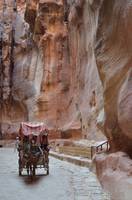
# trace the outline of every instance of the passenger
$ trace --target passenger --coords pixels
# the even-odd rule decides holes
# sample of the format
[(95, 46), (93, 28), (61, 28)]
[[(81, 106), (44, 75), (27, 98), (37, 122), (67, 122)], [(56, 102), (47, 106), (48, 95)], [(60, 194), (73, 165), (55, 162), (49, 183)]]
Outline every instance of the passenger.
[(33, 136), (32, 140), (31, 141), (31, 153), (36, 156), (40, 156), (41, 152), (39, 145), (37, 143), (37, 136)]
[(23, 149), (25, 157), (28, 157), (30, 152), (30, 144), (29, 137), (28, 136), (24, 136), (23, 141)]

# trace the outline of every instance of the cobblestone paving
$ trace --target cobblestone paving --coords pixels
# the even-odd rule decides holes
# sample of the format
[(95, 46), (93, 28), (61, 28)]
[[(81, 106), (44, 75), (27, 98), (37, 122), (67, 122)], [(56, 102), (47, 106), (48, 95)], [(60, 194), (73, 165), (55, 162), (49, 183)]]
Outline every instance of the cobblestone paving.
[(109, 197), (102, 190), (97, 180), (95, 175), (89, 171), (89, 169), (82, 167), (77, 166), (63, 161), (58, 160), (54, 158), (50, 158), (50, 176), (41, 176), (40, 173), (43, 174), (43, 170), (37, 172), (38, 174), (33, 182), (31, 179), (26, 176), (20, 177), (18, 176), (17, 163), (17, 155), (12, 148), (2, 148), (0, 151), (0, 200), (27, 200), (25, 199), (34, 200), (64, 200), (109, 200)]

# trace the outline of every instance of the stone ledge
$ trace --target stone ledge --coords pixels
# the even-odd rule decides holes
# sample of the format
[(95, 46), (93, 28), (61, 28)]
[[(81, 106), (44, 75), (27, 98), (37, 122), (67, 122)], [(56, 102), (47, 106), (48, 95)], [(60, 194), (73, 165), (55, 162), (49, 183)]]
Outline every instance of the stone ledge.
[(91, 168), (92, 164), (92, 161), (89, 159), (78, 157), (68, 155), (62, 154), (52, 151), (50, 151), (50, 156), (57, 158), (57, 159), (67, 161), (76, 165), (80, 165), (79, 166)]

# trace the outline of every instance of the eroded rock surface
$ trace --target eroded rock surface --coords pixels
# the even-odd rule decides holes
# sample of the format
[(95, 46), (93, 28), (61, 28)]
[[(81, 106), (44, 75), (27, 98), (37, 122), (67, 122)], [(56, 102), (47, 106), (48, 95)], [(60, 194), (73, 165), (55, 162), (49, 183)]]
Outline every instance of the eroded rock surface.
[[(96, 119), (103, 107), (102, 89), (101, 82), (98, 75), (94, 53), (94, 41), (96, 33), (97, 21), (98, 12), (94, 13), (89, 2), (85, 1), (51, 1), (45, 0), (41, 1), (35, 0), (33, 1), (28, 1), (26, 5), (23, 1), (19, 1), (17, 5), (18, 12), (17, 15), (17, 19), (14, 19), (15, 25), (15, 38), (16, 44), (14, 56), (15, 60), (14, 66), (12, 92), (13, 96), (12, 103), (8, 103), (9, 107), (12, 107), (11, 111), (7, 113), (7, 105), (3, 114), (5, 123), (10, 123), (27, 120), (32, 121), (43, 121), (50, 127), (62, 130), (62, 135), (74, 135), (73, 132), (74, 132), (90, 139), (97, 139), (102, 137), (102, 133), (96, 126), (97, 121)], [(18, 108), (10, 106), (15, 102), (14, 105), (18, 104)], [(6, 8), (9, 9), (9, 4), (14, 5), (9, 1)], [(20, 110), (20, 117), (17, 116), (18, 110)], [(8, 113), (12, 114), (14, 110), (14, 114), (11, 118)], [(6, 33), (7, 37), (10, 33)], [(7, 30), (6, 25), (4, 30)]]
[(132, 28), (132, 1), (123, 1), (118, 0), (106, 1), (104, 0), (102, 3), (99, 14), (99, 18), (96, 38), (95, 47), (95, 55), (98, 69), (103, 86), (104, 100), (104, 110), (105, 114), (104, 127), (104, 131), (109, 141), (110, 145), (111, 151), (115, 152), (120, 150), (126, 152), (126, 154), (121, 152), (108, 155), (97, 155), (96, 161), (97, 171), (98, 177), (104, 188), (108, 190), (111, 194), (113, 200), (131, 200), (131, 189), (132, 183), (131, 168), (132, 146), (132, 79), (132, 58), (131, 54), (132, 44), (132, 38), (131, 34)]
[(101, 154), (96, 157), (96, 161), (97, 175), (104, 189), (108, 191), (111, 195), (111, 199), (114, 200), (131, 200), (132, 194), (131, 185), (132, 187), (132, 172), (131, 165), (132, 167), (132, 162), (126, 153), (120, 152), (116, 152), (118, 153), (113, 153), (109, 155)]
[(96, 46), (95, 50), (96, 54), (97, 66), (99, 71), (100, 77), (102, 81), (104, 90), (104, 98), (105, 120), (105, 132), (111, 145), (112, 150), (122, 150), (127, 152), (132, 155), (132, 97), (132, 58), (131, 54), (132, 44), (132, 38), (131, 34), (132, 28), (132, 20), (131, 22), (132, 14), (132, 1), (117, 1), (111, 0), (113, 1), (104, 1), (101, 7), (99, 17), (96, 41)]

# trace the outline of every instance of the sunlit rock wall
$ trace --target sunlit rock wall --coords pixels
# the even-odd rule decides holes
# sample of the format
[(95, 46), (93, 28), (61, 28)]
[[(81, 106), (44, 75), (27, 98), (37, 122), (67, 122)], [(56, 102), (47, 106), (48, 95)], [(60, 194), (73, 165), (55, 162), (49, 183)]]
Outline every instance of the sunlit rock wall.
[[(15, 39), (17, 44), (15, 48), (15, 65), (13, 75), (13, 84), (12, 88), (13, 98), (11, 105), (15, 105), (19, 104), (17, 109), (11, 106), (14, 111), (14, 115), (12, 117), (8, 116), (8, 113), (12, 114), (12, 111), (4, 114), (4, 122), (27, 121), (43, 121), (50, 127), (54, 129), (60, 129), (68, 135), (72, 134), (80, 132), (80, 136), (91, 139), (97, 139), (103, 136), (101, 132), (97, 127), (98, 119), (102, 128), (103, 118), (100, 123), (100, 113), (103, 113), (103, 102), (101, 82), (98, 75), (94, 53), (94, 43), (98, 21), (98, 15), (99, 7), (97, 4), (97, 11), (91, 6), (91, 1), (65, 1), (45, 0), (41, 1), (35, 0), (33, 1), (27, 1), (26, 5), (23, 1), (18, 1), (18, 10), (15, 29)], [(17, 116), (19, 108), (20, 110), (20, 117)]]
[(102, 91), (102, 87), (99, 78), (97, 70), (95, 58), (94, 53), (94, 43), (96, 32), (98, 16), (98, 8), (95, 14), (92, 9), (89, 1), (67, 1), (67, 4), (65, 4), (65, 17), (68, 22), (68, 41), (69, 55), (70, 73), (71, 77), (70, 82), (70, 95), (72, 99), (72, 102), (68, 110), (72, 110), (71, 121), (75, 121), (79, 118), (81, 123), (83, 136), (87, 136), (90, 140), (98, 137), (99, 130), (97, 128), (97, 117), (103, 108)]
[[(24, 18), (26, 6), (25, 8), (25, 1), (18, 1), (17, 7), (17, 11), (14, 11), (14, 7), (13, 1), (4, 1), (6, 2), (4, 6), (1, 3), (1, 22), (3, 34), (3, 47), (2, 52), (3, 56), (3, 65), (2, 88), (3, 86), (2, 93), (1, 110), (0, 114), (3, 128), (3, 133), (12, 133), (17, 131), (21, 121), (27, 121), (31, 119), (34, 114), (34, 109), (36, 97), (40, 91), (40, 87), (42, 76), (42, 70), (41, 70), (43, 63), (38, 48), (34, 42), (33, 43), (32, 37), (30, 33), (29, 24), (25, 22)], [(14, 41), (13, 56), (14, 64), (11, 70), (11, 54), (12, 32), (14, 28), (14, 37), (15, 43)]]
[[(33, 39), (40, 51), (43, 59), (43, 76), (41, 84), (40, 93), (38, 96), (36, 103), (36, 108), (34, 114), (34, 119), (44, 120), (49, 126), (53, 126), (55, 128), (60, 128), (65, 132), (72, 129), (79, 129), (83, 137), (89, 137), (89, 139), (94, 139), (100, 137), (100, 132), (97, 126), (97, 118), (100, 112), (103, 108), (102, 92), (102, 88), (97, 71), (94, 53), (94, 43), (97, 25), (97, 20), (98, 10), (95, 14), (90, 6), (89, 2), (83, 1), (48, 1), (36, 1), (34, 5), (32, 1), (27, 4), (25, 19), (29, 24), (30, 28), (33, 33)], [(29, 13), (34, 13), (35, 21), (27, 14)], [(36, 8), (36, 13), (34, 10)]]

